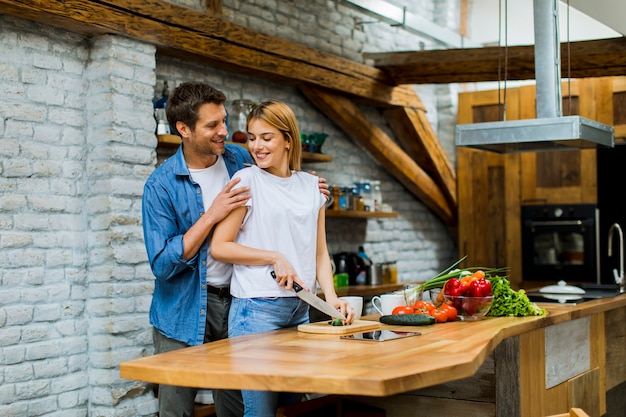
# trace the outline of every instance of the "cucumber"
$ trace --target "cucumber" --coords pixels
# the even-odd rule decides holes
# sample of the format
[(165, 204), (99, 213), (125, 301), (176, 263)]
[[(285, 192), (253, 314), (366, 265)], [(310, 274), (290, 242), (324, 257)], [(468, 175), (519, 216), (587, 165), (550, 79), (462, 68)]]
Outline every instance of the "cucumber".
[(413, 326), (430, 325), (435, 323), (435, 318), (429, 315), (425, 314), (397, 314), (395, 315), (384, 315), (379, 318), (380, 322), (385, 324), (394, 325), (408, 325)]

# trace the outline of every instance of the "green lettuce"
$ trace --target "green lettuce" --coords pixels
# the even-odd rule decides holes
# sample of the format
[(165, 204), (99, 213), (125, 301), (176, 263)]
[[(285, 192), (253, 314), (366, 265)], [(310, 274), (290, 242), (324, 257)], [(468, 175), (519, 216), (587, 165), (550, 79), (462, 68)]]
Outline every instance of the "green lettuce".
[(496, 275), (488, 278), (492, 285), (493, 301), (487, 316), (495, 317), (512, 316), (516, 317), (533, 316), (538, 316), (545, 315), (546, 311), (530, 300), (524, 290), (522, 289), (516, 291), (511, 288), (508, 279)]

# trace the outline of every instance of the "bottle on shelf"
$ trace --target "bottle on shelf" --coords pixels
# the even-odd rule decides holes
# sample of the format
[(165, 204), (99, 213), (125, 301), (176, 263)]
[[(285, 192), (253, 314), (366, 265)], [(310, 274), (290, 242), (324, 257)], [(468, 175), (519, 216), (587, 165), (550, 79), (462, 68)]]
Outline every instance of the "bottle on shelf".
[(229, 116), (229, 122), (233, 125), (228, 127), (232, 133), (231, 140), (235, 142), (243, 143), (247, 142), (247, 131), (246, 127), (248, 115), (254, 106), (253, 101), (243, 99), (239, 100), (234, 100), (232, 104), (232, 118)]
[(365, 179), (361, 179), (359, 183), (355, 183), (359, 189), (359, 193), (363, 200), (364, 207), (362, 208), (366, 211), (374, 211), (374, 202), (372, 196), (372, 190), (370, 180)]
[(373, 180), (369, 183), (371, 183), (371, 188), (373, 204), (372, 210), (377, 211), (381, 211), (383, 202), (382, 197), (380, 180)]
[(397, 284), (398, 280), (398, 276), (397, 263), (394, 261), (388, 263), (389, 279), (389, 283), (392, 284)]
[(370, 259), (364, 250), (364, 246), (359, 246), (357, 254), (361, 259), (363, 267), (363, 269), (358, 272), (356, 279), (356, 285), (363, 285), (367, 284), (370, 279), (371, 273), (372, 263)]
[(341, 209), (344, 210), (353, 210), (355, 209), (353, 205), (352, 196), (352, 188), (349, 186), (342, 186), (341, 191)]

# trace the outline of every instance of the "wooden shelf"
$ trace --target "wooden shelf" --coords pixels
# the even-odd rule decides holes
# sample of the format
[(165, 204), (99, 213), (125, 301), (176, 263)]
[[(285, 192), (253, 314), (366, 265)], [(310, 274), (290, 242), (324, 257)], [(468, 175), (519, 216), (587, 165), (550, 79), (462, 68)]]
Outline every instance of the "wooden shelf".
[(367, 297), (400, 290), (404, 289), (406, 285), (414, 284), (412, 283), (398, 283), (396, 284), (366, 285), (354, 285), (343, 287), (337, 288), (335, 289), (338, 296), (349, 296), (354, 295)]
[[(367, 300), (371, 299), (372, 296), (402, 290), (407, 286), (418, 284), (415, 282), (400, 282), (402, 283), (374, 285), (352, 285), (343, 287), (335, 288), (335, 290), (338, 296), (362, 296)], [(317, 295), (321, 298), (325, 299), (324, 292), (318, 291)]]
[(398, 218), (398, 212), (365, 211), (345, 210), (336, 210), (326, 209), (326, 217), (332, 217), (339, 218), (337, 217), (350, 218), (360, 218), (364, 219), (371, 218)]
[(303, 152), (302, 155), (302, 161), (305, 162), (331, 162), (333, 159), (331, 155), (330, 155), (319, 153)]
[[(322, 154), (320, 153), (302, 152), (302, 162), (331, 162), (333, 158), (331, 155)], [(235, 144), (247, 148), (247, 145), (244, 143), (230, 142), (226, 143)]]
[(175, 135), (168, 134), (165, 134), (161, 135), (157, 135), (158, 143), (159, 146), (168, 147), (168, 148), (177, 147), (181, 144), (181, 139), (179, 136)]

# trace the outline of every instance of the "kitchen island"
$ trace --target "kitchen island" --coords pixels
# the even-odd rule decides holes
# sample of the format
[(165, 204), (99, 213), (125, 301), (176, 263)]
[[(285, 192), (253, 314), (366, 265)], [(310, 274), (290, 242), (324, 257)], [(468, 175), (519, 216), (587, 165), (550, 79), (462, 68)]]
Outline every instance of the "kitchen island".
[[(367, 342), (341, 339), (335, 334), (312, 334), (290, 329), (234, 338), (122, 363), (119, 372), (123, 378), (155, 383), (212, 388), (253, 389), (342, 395), (386, 410), (387, 416), (413, 416), (417, 407), (421, 416), (480, 416), (535, 417), (566, 412), (571, 407), (583, 408), (590, 416), (601, 416), (607, 412), (606, 392), (613, 389), (623, 390), (626, 385), (626, 293), (615, 297), (573, 305), (544, 304), (549, 314), (541, 317), (511, 318), (487, 318), (473, 322), (459, 321), (418, 327), (381, 325), (381, 329), (421, 331), (421, 336), (384, 342)], [(366, 317), (377, 321), (377, 315)]]

